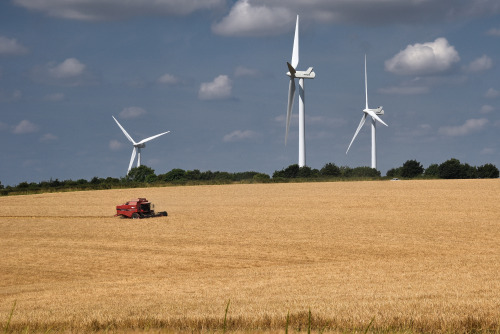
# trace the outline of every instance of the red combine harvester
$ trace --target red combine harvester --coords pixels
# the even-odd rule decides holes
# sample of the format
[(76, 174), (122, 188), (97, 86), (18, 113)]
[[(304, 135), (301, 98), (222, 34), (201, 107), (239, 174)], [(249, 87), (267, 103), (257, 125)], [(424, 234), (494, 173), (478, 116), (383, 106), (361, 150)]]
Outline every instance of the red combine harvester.
[(138, 219), (155, 217), (166, 216), (168, 215), (166, 211), (155, 213), (154, 209), (154, 205), (145, 198), (137, 198), (129, 201), (122, 205), (116, 206), (117, 212), (115, 216), (119, 216), (121, 218), (127, 218)]

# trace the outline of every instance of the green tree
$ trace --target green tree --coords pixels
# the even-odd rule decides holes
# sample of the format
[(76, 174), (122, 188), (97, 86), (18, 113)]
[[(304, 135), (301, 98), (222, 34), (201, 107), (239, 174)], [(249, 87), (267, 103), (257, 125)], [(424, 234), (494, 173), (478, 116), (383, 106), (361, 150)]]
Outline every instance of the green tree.
[(439, 165), (437, 164), (432, 164), (428, 166), (424, 173), (425, 177), (439, 177)]
[(461, 178), (462, 172), (461, 164), (459, 160), (454, 158), (452, 158), (448, 160), (439, 165), (438, 169), (439, 171), (439, 177), (445, 179), (457, 179)]
[(153, 169), (147, 166), (144, 165), (140, 165), (142, 166), (132, 168), (127, 175), (126, 179), (129, 181), (140, 182), (145, 182), (148, 175), (155, 175), (155, 173)]
[(399, 168), (393, 168), (387, 171), (386, 176), (389, 177), (394, 178), (403, 176), (401, 174), (402, 167), (397, 167)]
[(268, 182), (270, 180), (270, 176), (268, 174), (262, 173), (258, 173), (254, 175), (252, 179), (257, 182)]
[(490, 163), (477, 167), (477, 176), (481, 178), (498, 178), (499, 176), (499, 169), (494, 165)]
[(348, 166), (342, 166), (338, 169), (340, 169), (341, 177), (347, 178), (352, 176), (352, 173), (353, 169)]
[(178, 169), (173, 169), (170, 171), (164, 174), (159, 175), (158, 178), (160, 181), (169, 182), (177, 181), (181, 181), (185, 180), (186, 173), (185, 170), (176, 168)]
[(4, 189), (4, 187), (1, 182), (0, 180), (0, 189)]
[(339, 177), (341, 174), (341, 172), (340, 168), (333, 163), (327, 163), (321, 168), (320, 172), (319, 172), (321, 176), (332, 177)]
[(201, 176), (201, 174), (200, 170), (196, 169), (194, 170), (189, 170), (185, 172), (185, 178), (188, 180), (200, 180)]
[(405, 162), (401, 168), (401, 176), (405, 178), (413, 178), (419, 176), (423, 174), (424, 170), (423, 166), (418, 161), (414, 160), (409, 160)]
[(379, 171), (374, 168), (369, 167), (365, 166), (361, 166), (363, 167), (357, 167), (353, 169), (352, 170), (351, 177), (380, 177), (380, 171)]

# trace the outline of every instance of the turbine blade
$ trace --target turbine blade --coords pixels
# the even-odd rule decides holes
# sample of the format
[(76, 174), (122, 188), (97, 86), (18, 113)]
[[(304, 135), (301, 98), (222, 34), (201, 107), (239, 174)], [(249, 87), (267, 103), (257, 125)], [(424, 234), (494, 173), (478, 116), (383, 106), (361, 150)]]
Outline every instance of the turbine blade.
[(288, 62), (287, 61), (287, 66), (291, 75), (294, 76), (296, 72), (295, 68)]
[(147, 138), (142, 140), (138, 143), (136, 144), (141, 144), (145, 143), (149, 141), (165, 134), (169, 133), (171, 131), (166, 131), (168, 132), (164, 132)]
[(291, 76), (290, 80), (288, 96), (287, 116), (286, 123), (285, 145), (286, 145), (288, 136), (289, 128), (292, 112), (294, 99), (295, 91), (296, 91), (294, 78), (292, 77)]
[(370, 109), (365, 109), (367, 110), (363, 110), (367, 113), (373, 118), (379, 122), (386, 126), (389, 126), (377, 115), (376, 115), (374, 111)]
[(112, 116), (115, 121), (127, 138), (127, 139), (135, 145), (136, 145), (135, 141), (132, 138), (127, 132), (116, 119), (116, 118), (113, 117), (115, 116)]
[(293, 46), (293, 50), (292, 55), (291, 64), (294, 69), (298, 67), (297, 66), (299, 62), (299, 15), (297, 15), (296, 24), (294, 41)]
[(135, 147), (134, 147), (132, 153), (131, 158), (128, 169), (127, 174), (129, 173), (131, 169), (137, 152), (137, 148)]
[(366, 58), (366, 53), (365, 56), (365, 103), (366, 101), (365, 105), (365, 109), (368, 109), (368, 102), (367, 85), (367, 75)]
[(363, 126), (365, 123), (367, 116), (367, 115), (368, 114), (364, 113), (359, 124), (357, 129), (352, 139), (346, 152), (346, 154), (347, 154), (351, 146), (354, 141), (360, 130)]

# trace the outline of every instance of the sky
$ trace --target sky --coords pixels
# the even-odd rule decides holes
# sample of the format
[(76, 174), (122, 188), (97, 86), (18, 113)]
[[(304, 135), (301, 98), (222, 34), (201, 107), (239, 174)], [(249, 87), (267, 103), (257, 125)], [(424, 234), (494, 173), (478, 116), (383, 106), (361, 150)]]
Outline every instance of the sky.
[(383, 174), (409, 160), (418, 160), (424, 167), (453, 158), (475, 166), (491, 163), (500, 166), (500, 2), (496, 0), (148, 0), (137, 1), (103, 0), (8, 0), (0, 2), (0, 181), (5, 186), (25, 182), (125, 176), (133, 147), (111, 117), (116, 118), (136, 142), (167, 130), (171, 132), (147, 143), (142, 152), (142, 163), (162, 174), (175, 168), (233, 172), (254, 171), (270, 174), (298, 162), (298, 97), (296, 93), (288, 140), (285, 146), (285, 124), (289, 81), (286, 62), (291, 60), (296, 16), (300, 17), (299, 71), (314, 66), (315, 80), (305, 80), (306, 165), (319, 169), (331, 161), (339, 166), (371, 166), (371, 138), (369, 121), (364, 125), (347, 155), (346, 151), (362, 116), (365, 105), (364, 60), (367, 56), (368, 102), (370, 108), (383, 107), (385, 114), (381, 117), (389, 126), (377, 125), (377, 168)]

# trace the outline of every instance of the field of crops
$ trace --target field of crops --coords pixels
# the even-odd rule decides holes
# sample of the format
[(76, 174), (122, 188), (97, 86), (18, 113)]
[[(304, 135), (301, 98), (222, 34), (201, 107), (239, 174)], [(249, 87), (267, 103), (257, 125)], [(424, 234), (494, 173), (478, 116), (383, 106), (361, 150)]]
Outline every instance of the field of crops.
[[(59, 193), (0, 197), (0, 332), (144, 332), (250, 332), (277, 333), (303, 331), (324, 332), (446, 332), (500, 331), (500, 180), (421, 180), (403, 181), (343, 182), (193, 186)], [(136, 220), (114, 218), (115, 206), (135, 197), (145, 197), (156, 204), (156, 210), (168, 210), (168, 217)]]

